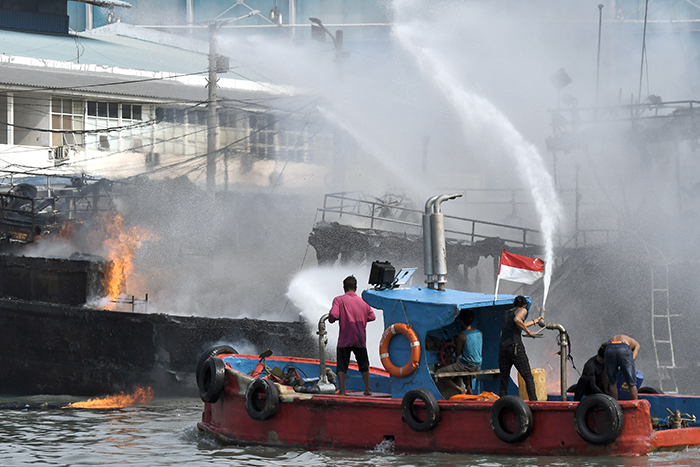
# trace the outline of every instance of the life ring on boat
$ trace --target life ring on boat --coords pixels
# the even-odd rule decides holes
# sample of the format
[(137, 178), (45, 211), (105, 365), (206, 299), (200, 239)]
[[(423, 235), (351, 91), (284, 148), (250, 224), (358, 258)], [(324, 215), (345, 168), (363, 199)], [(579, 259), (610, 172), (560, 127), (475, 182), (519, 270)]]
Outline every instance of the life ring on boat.
[[(420, 358), (420, 342), (415, 332), (407, 325), (403, 323), (395, 323), (386, 329), (383, 334), (380, 343), (380, 353), (381, 363), (389, 374), (395, 377), (404, 377), (409, 375), (418, 367)], [(411, 358), (403, 367), (399, 368), (392, 363), (388, 350), (390, 340), (398, 333), (404, 335), (409, 341), (411, 348)]]
[[(418, 388), (409, 391), (405, 394), (402, 400), (402, 414), (405, 421), (409, 427), (415, 431), (421, 432), (430, 431), (438, 424), (440, 417), (440, 410), (435, 396), (427, 390), (423, 388)], [(415, 407), (415, 403), (418, 398), (425, 404), (425, 408), (427, 412), (425, 420), (420, 420), (416, 413)]]
[(213, 357), (222, 354), (238, 354), (236, 349), (229, 345), (214, 345), (209, 348), (201, 355), (196, 368), (196, 378), (198, 382), (200, 381), (201, 373), (203, 367), (205, 362), (209, 357)]
[[(245, 404), (246, 410), (251, 418), (261, 421), (270, 419), (277, 411), (279, 404), (279, 392), (273, 381), (266, 379), (256, 379), (247, 387), (245, 398)], [(264, 403), (260, 404), (262, 399), (264, 399)]]
[(198, 381), (200, 396), (203, 402), (216, 403), (223, 392), (226, 380), (225, 371), (225, 363), (220, 359), (216, 357), (208, 357), (205, 361), (202, 367)]
[(490, 412), (490, 424), (493, 431), (498, 438), (507, 443), (514, 443), (519, 442), (527, 438), (531, 433), (533, 426), (533, 418), (531, 410), (527, 403), (520, 398), (516, 396), (507, 395), (496, 400), (492, 406)]
[(622, 430), (624, 421), (623, 414), (620, 404), (612, 397), (606, 394), (595, 394), (586, 397), (579, 403), (574, 412), (574, 423), (576, 431), (583, 440), (591, 444), (600, 445), (606, 445), (614, 441), (620, 434)]

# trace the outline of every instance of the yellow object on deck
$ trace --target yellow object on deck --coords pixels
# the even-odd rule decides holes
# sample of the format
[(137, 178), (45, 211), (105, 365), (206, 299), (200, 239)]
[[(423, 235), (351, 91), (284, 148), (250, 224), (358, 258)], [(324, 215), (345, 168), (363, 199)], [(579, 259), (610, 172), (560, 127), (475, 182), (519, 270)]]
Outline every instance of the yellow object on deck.
[[(531, 370), (535, 384), (536, 390), (537, 400), (542, 401), (547, 401), (547, 391), (545, 370), (540, 368), (532, 368)], [(519, 396), (524, 400), (528, 400), (527, 390), (522, 376), (518, 373)]]
[(457, 394), (449, 398), (450, 401), (495, 401), (499, 399), (499, 396), (494, 393), (485, 391), (477, 395), (471, 394)]

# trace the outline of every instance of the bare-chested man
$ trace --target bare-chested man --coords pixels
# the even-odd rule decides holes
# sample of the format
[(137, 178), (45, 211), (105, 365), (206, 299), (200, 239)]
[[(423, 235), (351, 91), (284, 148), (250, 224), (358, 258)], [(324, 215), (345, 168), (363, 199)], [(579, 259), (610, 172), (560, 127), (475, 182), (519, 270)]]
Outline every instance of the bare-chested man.
[(636, 340), (626, 335), (614, 335), (608, 342), (605, 351), (605, 362), (609, 385), (609, 394), (618, 400), (617, 377), (617, 373), (618, 369), (622, 372), (623, 376), (629, 387), (630, 397), (634, 400), (638, 399), (635, 361), (640, 349), (640, 345)]

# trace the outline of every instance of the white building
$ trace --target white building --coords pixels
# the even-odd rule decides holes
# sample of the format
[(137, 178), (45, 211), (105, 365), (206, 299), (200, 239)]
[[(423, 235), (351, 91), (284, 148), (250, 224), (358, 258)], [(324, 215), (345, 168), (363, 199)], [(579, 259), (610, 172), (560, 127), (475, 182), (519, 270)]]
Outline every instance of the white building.
[[(203, 181), (207, 158), (207, 99), (208, 44), (193, 39), (152, 32), (119, 23), (85, 33), (51, 35), (0, 29), (0, 116), (0, 169), (23, 171), (40, 168), (69, 173), (83, 172), (113, 178), (150, 174), (172, 177), (186, 175), (194, 180)], [(285, 110), (286, 102), (294, 97), (289, 90), (267, 83), (250, 81), (233, 75), (220, 74), (217, 88), (218, 108), (218, 140), (216, 144), (216, 185), (220, 189), (237, 182), (265, 186), (278, 179), (284, 164), (284, 182), (311, 184), (325, 177), (323, 158), (332, 151), (332, 137), (313, 113), (301, 115)], [(262, 105), (257, 102), (272, 100), (274, 105)]]

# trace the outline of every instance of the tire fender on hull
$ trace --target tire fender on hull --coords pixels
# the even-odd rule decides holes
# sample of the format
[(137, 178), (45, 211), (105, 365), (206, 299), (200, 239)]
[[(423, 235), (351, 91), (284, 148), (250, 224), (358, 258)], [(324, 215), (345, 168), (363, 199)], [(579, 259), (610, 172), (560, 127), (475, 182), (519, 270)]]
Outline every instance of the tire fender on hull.
[(202, 367), (198, 384), (201, 399), (205, 402), (213, 403), (217, 402), (223, 392), (226, 380), (225, 367), (225, 363), (220, 359), (216, 357), (208, 357), (205, 361)]
[(490, 425), (495, 435), (504, 442), (511, 443), (519, 442), (527, 438), (531, 433), (533, 426), (533, 418), (531, 410), (525, 401), (516, 396), (509, 395), (500, 398), (494, 402), (490, 411)]
[(612, 397), (606, 394), (596, 394), (590, 396), (584, 397), (575, 410), (574, 415), (574, 423), (576, 431), (583, 440), (591, 444), (598, 445), (606, 445), (617, 439), (621, 432), (623, 427), (623, 413), (620, 404)]
[[(436, 427), (440, 418), (440, 410), (435, 396), (427, 390), (423, 388), (419, 388), (408, 391), (404, 396), (402, 400), (402, 414), (405, 421), (412, 430), (419, 432), (429, 431)], [(427, 414), (425, 420), (420, 420), (416, 414), (415, 402), (419, 399), (424, 403)]]
[(198, 385), (201, 377), (201, 372), (205, 362), (209, 357), (213, 357), (222, 354), (238, 354), (237, 350), (231, 346), (223, 344), (219, 344), (210, 347), (202, 353), (198, 362), (195, 375), (198, 383)]
[[(267, 379), (256, 379), (247, 388), (245, 396), (245, 404), (246, 410), (251, 418), (261, 421), (270, 419), (276, 412), (280, 402), (278, 389), (273, 382)], [(262, 405), (260, 399), (264, 399)]]

